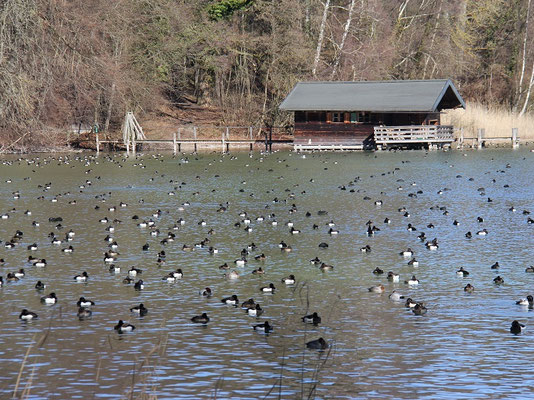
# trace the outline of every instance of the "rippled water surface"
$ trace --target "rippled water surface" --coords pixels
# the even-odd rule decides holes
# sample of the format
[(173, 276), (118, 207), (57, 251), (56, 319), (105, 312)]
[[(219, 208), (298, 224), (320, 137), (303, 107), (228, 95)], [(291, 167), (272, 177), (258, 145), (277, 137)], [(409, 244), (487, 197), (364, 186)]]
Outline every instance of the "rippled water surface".
[[(0, 274), (5, 279), (0, 291), (0, 398), (21, 397), (36, 399), (142, 398), (175, 399), (218, 398), (396, 398), (523, 398), (534, 389), (531, 309), (514, 304), (519, 299), (533, 293), (534, 274), (524, 272), (533, 262), (534, 227), (522, 210), (534, 211), (534, 155), (526, 150), (486, 150), (477, 152), (307, 154), (306, 158), (294, 153), (172, 156), (147, 154), (125, 160), (121, 155), (39, 155), (4, 159), (0, 169), (0, 212), (10, 217), (0, 220), (1, 257)], [(249, 317), (242, 309), (222, 304), (219, 299), (236, 294), (241, 302), (252, 297), (266, 310), (260, 318)], [(387, 297), (394, 290), (426, 304), (428, 313), (417, 317), (401, 303)], [(117, 274), (110, 273), (103, 259), (109, 233), (118, 243)], [(81, 295), (96, 302), (91, 320), (78, 321), (76, 302)], [(141, 292), (122, 282), (132, 265), (141, 269), (145, 287)], [(322, 337), (329, 341), (330, 351), (305, 350), (305, 342)], [(233, 265), (243, 248), (253, 242), (257, 245), (243, 268)], [(220, 251), (212, 256), (205, 247), (183, 252), (183, 244), (193, 246), (206, 238)], [(120, 318), (137, 326), (133, 332), (120, 335), (113, 328)], [(437, 237), (440, 248), (431, 252), (416, 236), (423, 230), (429, 240)], [(415, 269), (398, 253), (411, 246), (420, 264)], [(318, 327), (302, 323), (301, 317), (316, 310), (323, 320)], [(218, 267), (226, 262), (240, 274), (239, 280), (229, 281)], [(172, 284), (161, 279), (175, 269), (182, 268), (185, 278)], [(253, 331), (252, 325), (268, 320), (275, 330), (267, 335)], [(509, 329), (514, 318), (528, 326), (523, 335), (511, 335)], [(40, 315), (36, 321), (22, 322), (18, 317), (23, 307)], [(70, 228), (76, 233), (72, 241), (52, 245), (50, 231), (63, 240)], [(7, 273), (24, 268), (27, 275), (18, 282), (6, 282)], [(316, 256), (335, 268), (325, 273), (308, 261)], [(53, 306), (42, 305), (39, 298), (53, 291), (60, 300)], [(145, 317), (134, 316), (128, 309), (143, 302), (149, 311)], [(251, 233), (233, 225), (242, 220), (241, 212), (249, 213)], [(191, 317), (206, 312), (211, 320), (206, 326), (189, 322)], [(18, 229), (24, 234), (13, 249), (4, 247)], [(27, 262), (28, 255), (48, 260), (44, 269)], [(292, 273), (297, 277), (297, 284), (286, 287), (280, 279)], [(381, 229), (371, 238), (365, 233), (368, 220)], [(275, 294), (262, 294), (259, 288), (273, 282), (276, 288)], [(388, 270), (400, 274), (400, 283), (390, 283), (386, 277)], [(76, 283), (72, 277), (87, 270), (88, 283)], [(214, 291), (211, 299), (200, 296), (198, 291), (208, 286)], [(384, 284), (384, 294), (369, 293), (369, 286)], [(277, 244), (283, 239), (294, 251), (282, 253)], [(141, 220), (154, 220), (155, 228), (138, 228)], [(421, 281), (417, 287), (404, 284), (413, 274)], [(471, 274), (462, 279), (455, 273), (461, 265)], [(164, 249), (167, 263), (158, 265), (157, 253)], [(48, 286), (42, 293), (33, 288), (38, 279)], [(330, 236), (328, 222), (333, 221), (339, 234)], [(162, 244), (169, 231), (176, 235), (175, 241)], [(474, 294), (463, 293), (467, 282), (475, 286)], [(293, 236), (289, 231), (288, 220), (301, 232)], [(503, 286), (492, 283), (497, 274), (504, 278)], [(260, 266), (267, 272), (262, 276), (251, 272)], [(265, 261), (255, 261), (254, 256), (265, 252)], [(384, 275), (373, 275), (376, 266), (386, 271)], [(484, 237), (474, 233), (485, 228), (490, 233)], [(367, 244), (373, 249), (369, 254), (359, 250)], [(73, 254), (60, 251), (72, 244)], [(50, 222), (49, 217), (62, 217), (62, 222)], [(326, 250), (317, 247), (322, 241), (330, 245)], [(418, 229), (413, 233), (406, 229), (409, 223)], [(186, 224), (172, 228), (181, 217)], [(498, 260), (499, 270), (489, 268)], [(26, 248), (36, 242), (35, 252)], [(150, 235), (157, 227), (160, 236)]]

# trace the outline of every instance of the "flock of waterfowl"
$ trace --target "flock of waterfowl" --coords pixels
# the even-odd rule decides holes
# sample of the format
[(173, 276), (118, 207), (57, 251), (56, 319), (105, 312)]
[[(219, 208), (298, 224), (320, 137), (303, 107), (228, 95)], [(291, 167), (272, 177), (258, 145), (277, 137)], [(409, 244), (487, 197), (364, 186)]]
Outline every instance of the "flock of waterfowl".
[[(169, 256), (169, 247), (187, 253), (201, 250), (206, 254), (225, 257), (225, 263), (212, 267), (219, 272), (219, 278), (231, 281), (245, 278), (249, 274), (268, 280), (261, 285), (254, 281), (258, 295), (243, 302), (239, 293), (215, 293), (208, 281), (200, 288), (190, 288), (207, 302), (219, 302), (242, 311), (247, 316), (257, 318), (256, 323), (249, 323), (251, 331), (260, 331), (266, 334), (276, 333), (276, 328), (269, 319), (269, 310), (260, 299), (276, 294), (283, 288), (293, 288), (299, 284), (299, 273), (288, 264), (286, 275), (272, 276), (269, 272), (269, 254), (265, 249), (265, 243), (243, 242), (238, 254), (221, 254), (217, 246), (217, 238), (228, 230), (241, 230), (252, 235), (259, 224), (267, 224), (283, 232), (277, 245), (280, 252), (289, 253), (298, 248), (301, 237), (305, 237), (302, 224), (296, 227), (291, 216), (304, 216), (301, 220), (308, 221), (312, 231), (324, 229), (324, 240), (317, 244), (317, 255), (308, 262), (322, 272), (336, 271), (337, 267), (328, 262), (328, 237), (334, 238), (345, 234), (329, 215), (328, 203), (315, 210), (307, 210), (299, 208), (299, 195), (296, 187), (283, 193), (275, 193), (269, 204), (263, 204), (266, 214), (260, 215), (244, 209), (231, 198), (217, 205), (216, 212), (232, 214), (233, 226), (212, 226), (207, 216), (199, 221), (187, 221), (187, 210), (191, 203), (182, 199), (171, 207), (159, 207), (144, 215), (128, 214), (128, 203), (119, 200), (120, 195), (105, 193), (94, 196), (94, 215), (83, 215), (88, 224), (99, 225), (103, 243), (101, 262), (106, 267), (100, 272), (114, 274), (133, 290), (144, 291), (146, 285), (157, 284), (154, 280), (141, 279), (148, 268), (164, 271), (157, 280), (170, 284), (187, 280), (193, 269), (184, 267)], [(354, 243), (361, 243), (360, 253), (374, 253), (373, 237), (385, 234), (392, 223), (405, 225), (406, 230), (413, 233), (413, 246), (402, 249), (396, 248), (394, 241), (391, 248), (412, 272), (402, 278), (395, 268), (379, 265), (368, 272), (381, 282), (368, 288), (369, 293), (381, 294), (388, 293), (389, 300), (403, 304), (414, 315), (423, 316), (433, 307), (422, 299), (416, 299), (402, 293), (399, 286), (409, 290), (424, 284), (417, 277), (420, 251), (438, 252), (441, 244), (438, 225), (431, 222), (419, 227), (409, 217), (420, 210), (410, 207), (410, 201), (423, 194), (415, 182), (408, 184), (398, 179), (398, 192), (409, 185), (415, 188), (407, 194), (406, 204), (398, 204), (398, 213), (377, 221), (370, 214), (356, 229), (362, 233)], [(10, 226), (5, 223), (1, 228), (2, 235), (15, 232), (0, 243), (5, 249), (1, 265), (15, 265), (16, 261), (10, 258), (10, 251), (21, 246), (26, 247), (28, 254), (24, 266), (9, 271), (3, 266), (0, 287), (31, 279), (35, 268), (49, 270), (48, 278), (37, 281), (35, 288), (44, 307), (64, 302), (61, 291), (52, 290), (45, 295), (45, 289), (54, 287), (54, 269), (46, 259), (37, 256), (44, 246), (52, 246), (67, 254), (76, 254), (77, 247), (84, 244), (76, 241), (77, 233), (73, 227), (66, 225), (61, 215), (50, 215), (47, 221), (29, 220), (27, 226)], [(84, 167), (88, 178), (76, 184), (80, 194), (90, 188), (95, 191), (101, 178), (92, 174), (91, 165), (98, 162), (120, 167), (126, 165), (122, 157), (108, 156), (98, 158), (86, 155), (34, 158), (23, 158), (3, 162), (5, 171), (9, 171), (8, 167), (25, 164), (34, 169), (53, 163), (63, 167)], [(153, 264), (148, 266), (138, 265), (125, 268), (120, 255), (121, 239), (114, 233), (117, 227), (126, 224), (139, 228), (148, 241), (137, 251), (153, 254)], [(66, 193), (54, 193), (54, 178), (46, 182), (33, 182), (37, 191), (42, 192), (38, 198), (46, 209), (46, 202), (55, 203), (59, 201), (77, 207), (76, 189)], [(100, 299), (88, 299), (82, 296), (75, 302), (77, 309), (76, 317), (81, 321), (91, 320)], [(185, 224), (197, 224), (199, 232), (206, 237), (194, 244), (180, 242), (180, 232)], [(485, 225), (485, 215), (479, 215), (475, 221), (481, 228), (474, 231), (457, 231), (464, 241), (493, 234)], [(171, 175), (163, 187), (168, 196), (178, 196), (185, 191), (187, 182)], [(209, 325), (217, 316), (200, 309), (188, 316), (191, 324)], [(3, 185), (4, 196), (8, 189), (16, 202), (27, 194), (16, 189), (17, 181), (6, 176)], [(315, 312), (307, 310), (299, 316), (302, 323), (317, 327), (324, 320)], [(93, 276), (82, 267), (71, 276), (73, 284), (90, 284)], [(125, 308), (139, 318), (150, 318), (151, 313), (144, 303)], [(361, 189), (360, 177), (355, 177), (337, 189), (357, 194)], [(322, 350), (329, 348), (331, 344), (321, 336), (305, 343), (307, 348)], [(38, 319), (39, 309), (23, 308), (19, 315), (20, 319), (26, 322)], [(113, 328), (119, 334), (134, 332), (135, 324), (121, 320)], [(22, 210), (14, 207), (0, 215), (1, 220), (9, 220), (15, 213), (23, 213), (31, 219), (32, 210)], [(158, 155), (140, 157), (129, 168), (146, 168), (144, 157), (163, 162), (164, 158)], [(525, 224), (534, 224), (528, 209), (520, 210), (511, 207), (501, 212), (523, 213)], [(51, 231), (46, 236), (38, 237), (28, 231), (44, 225)], [(513, 334), (520, 334), (526, 325), (514, 320), (509, 331)], [(492, 202), (484, 187), (478, 187), (479, 201)], [(463, 278), (472, 277), (466, 265), (459, 267), (455, 274)], [(476, 284), (471, 281), (462, 288), (467, 295), (476, 294)], [(517, 300), (517, 305), (534, 308), (533, 297)], [(446, 215), (450, 214), (447, 206), (433, 206), (429, 209)], [(374, 199), (374, 206), (379, 210), (387, 200), (385, 192), (383, 198)], [(454, 227), (461, 227), (465, 221), (450, 215)], [(161, 223), (162, 215), (175, 221), (170, 226)], [(505, 279), (499, 275), (492, 280), (495, 285), (502, 285)], [(500, 267), (497, 260), (487, 267), (498, 272)], [(155, 168), (151, 180), (162, 177)], [(245, 270), (251, 259), (255, 267), (250, 271)], [(195, 155), (181, 159), (183, 163), (191, 162)], [(441, 195), (451, 189), (443, 188), (436, 195)], [(200, 192), (187, 192), (187, 196), (195, 196)], [(534, 267), (528, 266), (526, 272), (534, 272)], [(371, 197), (365, 196), (362, 201), (373, 201)], [(141, 204), (144, 200), (140, 197), (136, 200)], [(31, 174), (23, 180), (32, 180)], [(120, 218), (113, 216), (120, 212)]]

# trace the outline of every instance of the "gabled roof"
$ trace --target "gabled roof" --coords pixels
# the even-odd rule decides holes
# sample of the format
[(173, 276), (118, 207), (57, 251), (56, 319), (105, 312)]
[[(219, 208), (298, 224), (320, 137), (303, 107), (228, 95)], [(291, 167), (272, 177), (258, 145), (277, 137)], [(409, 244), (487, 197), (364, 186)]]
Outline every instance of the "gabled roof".
[(339, 82), (298, 82), (280, 106), (280, 110), (293, 111), (360, 111), (383, 112), (435, 112), (444, 109), (455, 108), (459, 106), (465, 108), (465, 103), (450, 79), (441, 79), (437, 80), (414, 80)]

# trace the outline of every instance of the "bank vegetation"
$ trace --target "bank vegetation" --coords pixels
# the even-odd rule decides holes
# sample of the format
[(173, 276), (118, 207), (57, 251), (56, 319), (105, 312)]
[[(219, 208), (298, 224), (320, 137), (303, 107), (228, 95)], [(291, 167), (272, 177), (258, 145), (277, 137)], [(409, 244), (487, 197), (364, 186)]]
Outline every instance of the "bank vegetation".
[(505, 110), (516, 117), (532, 113), (534, 77), (534, 33), (531, 0), (142, 0), (3, 0), (0, 4), (0, 131), (3, 148), (13, 144), (27, 146), (34, 143), (43, 145), (62, 140), (73, 125), (97, 125), (105, 132), (119, 129), (126, 110), (133, 110), (141, 121), (167, 121), (171, 124), (212, 123), (223, 125), (287, 125), (291, 117), (279, 111), (277, 106), (298, 80), (348, 80), (452, 78), (466, 99), (489, 109)]

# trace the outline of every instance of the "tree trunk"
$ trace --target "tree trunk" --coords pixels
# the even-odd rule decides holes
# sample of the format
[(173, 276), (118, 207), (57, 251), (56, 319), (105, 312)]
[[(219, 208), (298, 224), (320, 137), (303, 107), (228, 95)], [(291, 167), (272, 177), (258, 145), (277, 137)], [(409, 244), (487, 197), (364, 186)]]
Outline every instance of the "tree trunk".
[(334, 65), (330, 78), (333, 79), (337, 71), (343, 51), (345, 43), (350, 27), (352, 21), (352, 17), (356, 1), (357, 0), (351, 0), (349, 9), (349, 13), (344, 27), (344, 30)]
[(116, 87), (115, 83), (113, 81), (111, 88), (110, 98), (109, 99), (108, 106), (105, 123), (104, 130), (106, 132), (108, 132), (111, 116), (113, 104), (114, 95)]
[(514, 108), (517, 109), (523, 93), (523, 83), (525, 71), (527, 52), (527, 39), (528, 35), (529, 17), (530, 12), (531, 0), (528, 0), (527, 7), (527, 11), (525, 25), (525, 32), (523, 40), (523, 45), (522, 66), (521, 71), (520, 78), (516, 94), (516, 103)]
[(534, 85), (534, 64), (533, 62), (531, 73), (530, 80), (527, 91), (526, 97), (521, 111), (518, 116), (522, 116), (525, 114), (529, 101), (529, 100), (531, 93), (532, 88)]
[(326, 25), (327, 15), (328, 17), (328, 11), (330, 3), (330, 0), (326, 0), (324, 6), (323, 15), (320, 27), (318, 42), (315, 57), (312, 72), (312, 74), (315, 78), (320, 58), (324, 37), (324, 33)]

